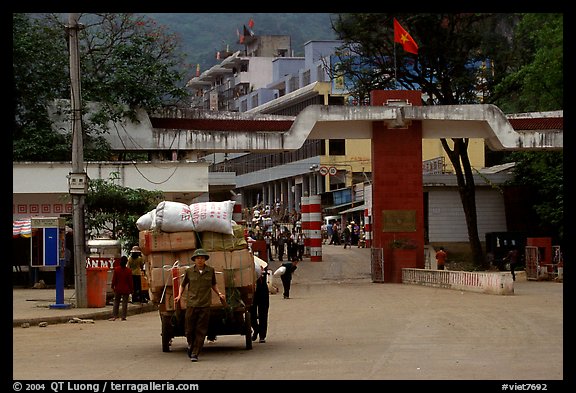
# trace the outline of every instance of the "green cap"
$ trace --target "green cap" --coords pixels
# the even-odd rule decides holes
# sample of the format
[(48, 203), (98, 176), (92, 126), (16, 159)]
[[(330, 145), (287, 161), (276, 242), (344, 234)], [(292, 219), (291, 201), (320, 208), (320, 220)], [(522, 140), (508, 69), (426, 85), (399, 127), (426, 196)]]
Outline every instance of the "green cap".
[(195, 250), (191, 258), (192, 261), (194, 261), (197, 256), (204, 256), (207, 261), (210, 257), (210, 256), (205, 250), (200, 248), (200, 249)]

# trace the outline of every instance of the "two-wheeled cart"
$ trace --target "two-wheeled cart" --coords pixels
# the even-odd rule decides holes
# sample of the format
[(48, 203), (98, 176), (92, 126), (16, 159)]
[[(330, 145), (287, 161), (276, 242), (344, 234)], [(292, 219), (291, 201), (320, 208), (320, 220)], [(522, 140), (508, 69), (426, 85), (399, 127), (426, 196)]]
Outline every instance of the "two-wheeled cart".
[[(209, 326), (207, 334), (207, 338), (214, 338), (224, 335), (240, 335), (245, 337), (245, 343), (246, 349), (252, 349), (251, 333), (251, 322), (249, 306), (224, 306), (218, 307), (212, 306), (211, 310)], [(160, 315), (162, 326), (162, 348), (163, 352), (169, 352), (174, 337), (185, 336), (185, 316), (186, 310), (179, 308), (172, 311), (160, 311)]]
[[(253, 300), (256, 283), (253, 258), (249, 253), (250, 260), (238, 268), (221, 268), (217, 273), (217, 279), (226, 292), (226, 305), (222, 304), (214, 298), (211, 305), (209, 326), (206, 338), (214, 340), (217, 336), (230, 335), (237, 335), (244, 336), (246, 349), (252, 349), (251, 335), (252, 331), (250, 310)], [(162, 330), (162, 352), (169, 352), (174, 337), (185, 336), (185, 318), (186, 308), (180, 302), (173, 302), (172, 288), (166, 288), (166, 300), (160, 304), (159, 311)], [(240, 272), (244, 277), (240, 278)]]

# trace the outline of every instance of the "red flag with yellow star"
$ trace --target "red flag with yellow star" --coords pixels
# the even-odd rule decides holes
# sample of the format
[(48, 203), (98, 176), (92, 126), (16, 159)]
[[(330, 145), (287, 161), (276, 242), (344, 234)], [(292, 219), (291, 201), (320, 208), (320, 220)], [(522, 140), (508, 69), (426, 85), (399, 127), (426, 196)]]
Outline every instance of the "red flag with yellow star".
[(418, 46), (414, 40), (406, 30), (400, 25), (398, 21), (394, 17), (394, 42), (399, 43), (403, 46), (404, 51), (418, 55)]

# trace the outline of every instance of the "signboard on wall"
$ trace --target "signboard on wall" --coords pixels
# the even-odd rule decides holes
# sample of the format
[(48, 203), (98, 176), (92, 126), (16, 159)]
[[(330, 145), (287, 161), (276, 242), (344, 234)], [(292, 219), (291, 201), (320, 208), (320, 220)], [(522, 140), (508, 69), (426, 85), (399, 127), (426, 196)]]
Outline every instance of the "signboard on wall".
[(383, 210), (382, 212), (383, 224), (382, 228), (383, 232), (416, 232), (416, 210)]

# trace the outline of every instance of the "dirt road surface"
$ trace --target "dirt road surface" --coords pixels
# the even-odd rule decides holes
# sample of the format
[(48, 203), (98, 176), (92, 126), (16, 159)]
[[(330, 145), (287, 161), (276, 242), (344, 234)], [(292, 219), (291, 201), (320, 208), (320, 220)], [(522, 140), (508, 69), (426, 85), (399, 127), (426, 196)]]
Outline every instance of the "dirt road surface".
[[(197, 363), (190, 362), (186, 355), (185, 337), (175, 337), (170, 352), (162, 352), (160, 319), (157, 311), (131, 316), (125, 321), (97, 320), (90, 324), (58, 324), (45, 327), (13, 328), (13, 380), (162, 380), (206, 381), (211, 380), (270, 380), (431, 381), (468, 381), (477, 380), (500, 381), (494, 386), (499, 392), (503, 382), (513, 384), (519, 381), (558, 383), (564, 379), (563, 338), (563, 284), (552, 282), (516, 282), (514, 296), (502, 296), (401, 284), (384, 284), (371, 282), (369, 250), (323, 246), (323, 262), (301, 262), (294, 276), (290, 299), (283, 299), (281, 293), (270, 296), (269, 331), (266, 344), (255, 342), (251, 350), (246, 349), (244, 336), (219, 336), (215, 343), (207, 343)], [(277, 268), (280, 262), (270, 262), (271, 268)]]

